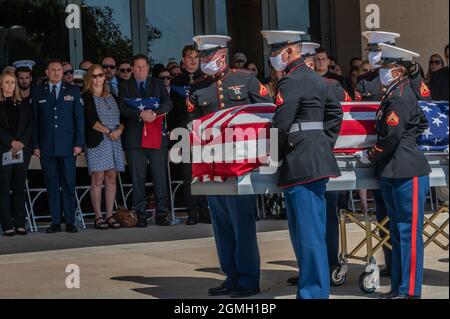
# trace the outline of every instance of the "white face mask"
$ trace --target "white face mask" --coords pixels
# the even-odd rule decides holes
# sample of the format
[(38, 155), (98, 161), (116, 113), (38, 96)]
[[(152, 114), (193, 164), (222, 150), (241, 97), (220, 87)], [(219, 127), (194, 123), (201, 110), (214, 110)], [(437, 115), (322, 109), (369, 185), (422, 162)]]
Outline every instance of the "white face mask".
[(392, 84), (398, 77), (396, 78), (393, 77), (392, 72), (393, 70), (397, 70), (399, 68), (389, 69), (382, 68), (381, 70), (380, 68), (380, 79), (381, 83), (385, 86), (388, 86)]
[(207, 63), (201, 63), (201, 69), (206, 75), (213, 76), (217, 74), (220, 70), (221, 66), (217, 62), (221, 57), (220, 55), (218, 58), (214, 60)]
[(380, 68), (380, 65), (376, 64), (380, 61), (381, 61), (382, 55), (382, 51), (378, 51), (380, 52), (369, 52), (368, 57), (369, 62), (371, 66), (373, 69), (377, 69)]
[(288, 64), (287, 60), (286, 62), (283, 61), (282, 56), (286, 51), (285, 49), (282, 53), (274, 57), (270, 57), (270, 60), (271, 64), (275, 70), (281, 72), (285, 70)]

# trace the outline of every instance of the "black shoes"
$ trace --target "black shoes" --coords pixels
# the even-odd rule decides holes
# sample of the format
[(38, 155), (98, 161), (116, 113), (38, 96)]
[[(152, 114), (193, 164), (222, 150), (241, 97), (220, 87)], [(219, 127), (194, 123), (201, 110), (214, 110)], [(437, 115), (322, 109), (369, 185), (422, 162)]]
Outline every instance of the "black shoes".
[(4, 232), (3, 231), (3, 235), (8, 237), (12, 237), (16, 235), (16, 233), (14, 229), (10, 229), (12, 230), (8, 230)]
[(383, 277), (391, 277), (391, 266), (385, 266), (380, 272), (380, 276)]
[(222, 284), (219, 286), (214, 288), (210, 288), (208, 291), (209, 296), (222, 296), (231, 295), (233, 289), (225, 286), (226, 285)]
[(190, 226), (198, 224), (198, 223), (194, 218), (188, 217), (187, 222), (186, 220), (186, 225)]
[(219, 286), (214, 288), (209, 289), (208, 293), (210, 297), (211, 296), (225, 296), (229, 295), (232, 298), (244, 298), (256, 295), (260, 293), (260, 289), (258, 288), (254, 288), (236, 287), (232, 288), (226, 287), (223, 283)]
[(170, 226), (170, 223), (166, 216), (159, 216), (155, 218), (155, 224), (159, 226)]
[(394, 292), (391, 291), (391, 292), (381, 294), (377, 297), (380, 299), (410, 299), (412, 300), (417, 299), (421, 299), (421, 297), (419, 296), (413, 296), (405, 295)]
[(233, 298), (243, 298), (250, 297), (256, 295), (260, 293), (260, 289), (258, 288), (250, 288), (240, 287), (236, 287), (236, 288), (232, 290), (230, 297)]
[(25, 227), (17, 227), (15, 233), (16, 231), (16, 234), (20, 236), (24, 236), (28, 234), (28, 233)]
[(146, 219), (139, 219), (136, 224), (136, 227), (139, 228), (146, 228), (148, 225), (148, 223)]
[(296, 277), (292, 277), (287, 280), (287, 283), (290, 285), (294, 286), (298, 286), (298, 281), (299, 277), (298, 276)]
[(46, 231), (47, 234), (50, 234), (62, 232), (62, 230), (61, 225), (54, 225), (52, 224)]
[(78, 233), (78, 230), (76, 226), (72, 224), (66, 224), (65, 232), (66, 231), (68, 233)]

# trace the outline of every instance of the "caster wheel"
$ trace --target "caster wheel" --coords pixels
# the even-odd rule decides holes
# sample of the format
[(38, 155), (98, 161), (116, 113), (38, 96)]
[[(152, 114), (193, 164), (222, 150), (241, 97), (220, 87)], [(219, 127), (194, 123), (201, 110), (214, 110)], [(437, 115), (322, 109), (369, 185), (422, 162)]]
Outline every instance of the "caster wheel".
[(369, 273), (364, 272), (360, 275), (359, 280), (359, 286), (362, 291), (367, 294), (372, 294), (377, 289), (377, 285), (374, 274), (373, 272)]
[(345, 272), (341, 272), (341, 266), (336, 266), (332, 269), (331, 276), (331, 282), (333, 286), (341, 286), (345, 283), (346, 279), (346, 274)]

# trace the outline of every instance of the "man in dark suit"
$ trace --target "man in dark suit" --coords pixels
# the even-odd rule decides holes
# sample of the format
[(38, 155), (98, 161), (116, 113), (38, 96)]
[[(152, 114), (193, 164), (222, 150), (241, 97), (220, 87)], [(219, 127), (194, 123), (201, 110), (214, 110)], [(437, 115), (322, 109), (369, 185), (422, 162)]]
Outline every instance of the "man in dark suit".
[(447, 66), (433, 73), (430, 84), (432, 97), (433, 101), (448, 101), (449, 99), (449, 60), (449, 45), (447, 45), (445, 49), (445, 54), (446, 62)]
[(78, 231), (75, 225), (75, 196), (76, 156), (81, 153), (84, 142), (84, 119), (82, 102), (78, 87), (62, 83), (63, 73), (63, 67), (61, 62), (53, 59), (47, 66), (46, 74), (49, 79), (49, 83), (45, 85), (40, 85), (33, 90), (32, 101), (34, 128), (33, 139), (34, 155), (40, 158), (49, 201), (49, 207), (52, 218), (52, 225), (47, 229), (47, 233), (61, 232), (61, 212), (64, 211), (64, 219), (66, 226), (66, 232), (74, 233)]
[[(170, 204), (168, 190), (168, 179), (167, 172), (169, 136), (164, 128), (162, 132), (161, 148), (157, 149), (147, 149), (142, 147), (142, 142), (144, 123), (153, 123), (159, 115), (166, 114), (172, 110), (173, 105), (162, 80), (149, 77), (149, 61), (146, 55), (135, 55), (131, 62), (133, 76), (130, 80), (119, 83), (119, 104), (121, 115), (124, 119), (125, 129), (122, 138), (133, 186), (133, 205), (139, 218), (138, 227), (147, 227), (146, 199), (145, 184), (149, 167), (152, 176), (157, 204), (157, 211), (156, 224), (162, 226), (170, 225), (167, 216), (170, 210)], [(128, 105), (125, 99), (130, 98), (152, 98), (159, 98), (159, 108), (155, 111), (148, 110), (140, 111)]]

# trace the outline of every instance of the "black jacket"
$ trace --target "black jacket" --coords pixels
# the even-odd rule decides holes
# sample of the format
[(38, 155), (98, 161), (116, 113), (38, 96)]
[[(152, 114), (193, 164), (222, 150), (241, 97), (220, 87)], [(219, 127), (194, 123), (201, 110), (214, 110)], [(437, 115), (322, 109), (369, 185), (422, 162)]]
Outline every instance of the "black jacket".
[(4, 153), (10, 151), (11, 147), (11, 144), (13, 140), (19, 141), (25, 145), (24, 151), (32, 151), (32, 137), (33, 133), (32, 118), (32, 109), (31, 104), (29, 99), (25, 99), (15, 105), (19, 108), (19, 122), (15, 136), (11, 136), (11, 131), (8, 119), (6, 113), (6, 102), (0, 102), (0, 153)]
[(449, 101), (449, 67), (446, 67), (433, 73), (430, 84), (431, 87), (432, 97), (434, 101)]
[[(139, 98), (139, 91), (136, 79), (132, 78), (130, 80), (119, 83), (119, 107), (125, 129), (122, 137), (122, 141), (124, 149), (141, 149), (143, 127), (144, 129), (144, 123), (140, 117), (140, 111), (128, 106), (124, 100), (124, 98)], [(148, 98), (152, 97), (159, 98), (160, 102), (160, 106), (157, 112), (158, 115), (168, 113), (172, 110), (173, 104), (165, 87), (163, 80), (154, 78), (148, 78), (147, 81), (146, 93), (144, 98)]]
[[(190, 78), (188, 72), (183, 69), (183, 73), (178, 76), (171, 81), (172, 90), (171, 91), (170, 96), (173, 102), (174, 106), (171, 112), (167, 115), (168, 126), (170, 130), (181, 127), (186, 127), (189, 121), (189, 114), (186, 105), (186, 101), (187, 95), (182, 95), (173, 87), (181, 87), (179, 88), (187, 87), (189, 90), (190, 82)], [(194, 81), (198, 80), (202, 76), (202, 72), (199, 70), (193, 74)]]
[(391, 178), (409, 178), (427, 175), (432, 171), (424, 155), (419, 149), (417, 143), (417, 138), (424, 130), (427, 126), (426, 119), (422, 116), (422, 112), (418, 105), (416, 96), (411, 87), (409, 78), (406, 78), (401, 81), (389, 89), (382, 102), (380, 110), (377, 113), (377, 142), (374, 148), (369, 151), (369, 159), (376, 164), (376, 173), (378, 177)]
[[(85, 142), (87, 148), (94, 148), (98, 146), (102, 142), (104, 138), (103, 134), (99, 132), (93, 128), (97, 122), (101, 123), (99, 116), (97, 112), (94, 97), (90, 91), (85, 91), (82, 95), (84, 102), (85, 129)], [(117, 103), (118, 102), (117, 98), (113, 96)]]
[[(277, 101), (277, 110), (273, 119), (273, 127), (278, 129), (280, 155), (283, 162), (280, 170), (279, 181), (279, 187), (288, 187), (306, 183), (325, 178), (341, 176), (341, 174), (332, 150), (332, 133), (328, 137), (324, 130), (340, 125), (339, 116), (331, 117), (336, 124), (332, 125), (323, 122), (327, 103), (337, 103), (336, 98), (329, 94), (326, 83), (321, 76), (307, 67), (301, 58), (289, 64), (286, 70), (287, 75), (280, 80)], [(314, 124), (319, 126), (323, 123), (323, 129), (303, 130), (291, 132), (293, 126)]]

